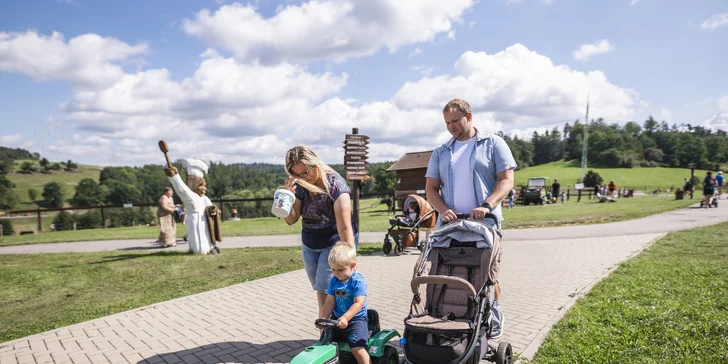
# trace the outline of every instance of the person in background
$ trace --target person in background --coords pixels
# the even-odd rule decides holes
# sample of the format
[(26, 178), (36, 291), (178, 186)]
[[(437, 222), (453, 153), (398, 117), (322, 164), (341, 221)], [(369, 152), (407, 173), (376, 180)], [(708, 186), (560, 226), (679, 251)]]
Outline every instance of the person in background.
[(158, 203), (157, 216), (159, 220), (160, 232), (157, 242), (164, 247), (172, 247), (176, 246), (176, 222), (173, 215), (177, 208), (177, 207), (174, 203), (173, 198), (174, 190), (170, 187), (166, 187), (165, 192), (160, 198)]

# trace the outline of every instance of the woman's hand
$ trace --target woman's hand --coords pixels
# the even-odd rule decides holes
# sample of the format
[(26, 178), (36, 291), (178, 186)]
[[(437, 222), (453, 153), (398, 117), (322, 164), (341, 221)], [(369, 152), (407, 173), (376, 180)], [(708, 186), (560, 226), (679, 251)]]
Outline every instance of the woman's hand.
[(290, 191), (291, 192), (295, 193), (297, 186), (296, 187), (297, 179), (293, 177), (288, 177), (284, 184), (283, 188)]

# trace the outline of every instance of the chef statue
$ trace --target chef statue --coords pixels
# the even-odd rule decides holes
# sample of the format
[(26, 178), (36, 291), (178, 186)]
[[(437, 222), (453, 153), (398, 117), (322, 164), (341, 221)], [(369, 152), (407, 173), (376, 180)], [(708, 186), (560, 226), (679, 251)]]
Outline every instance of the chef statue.
[(199, 159), (183, 159), (183, 165), (188, 175), (186, 185), (182, 180), (176, 167), (172, 166), (165, 168), (165, 172), (169, 179), (175, 191), (184, 203), (186, 210), (186, 226), (188, 237), (189, 250), (195, 254), (219, 254), (220, 250), (215, 243), (221, 239), (218, 210), (206, 195), (206, 183), (204, 176), (208, 169), (207, 165)]

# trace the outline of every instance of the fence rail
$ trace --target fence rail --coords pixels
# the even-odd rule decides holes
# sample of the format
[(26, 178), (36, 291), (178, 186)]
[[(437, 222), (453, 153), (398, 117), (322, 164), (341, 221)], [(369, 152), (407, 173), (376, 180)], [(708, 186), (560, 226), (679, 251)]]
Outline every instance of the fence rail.
[[(101, 222), (99, 227), (107, 228), (109, 219), (109, 211), (113, 209), (130, 208), (157, 208), (158, 202), (144, 203), (112, 204), (104, 204), (89, 206), (80, 206), (49, 208), (43, 208), (6, 211), (5, 215), (0, 217), (0, 219), (17, 218), (34, 218), (31, 216), (18, 216), (25, 214), (33, 214), (37, 217), (36, 229), (38, 233), (43, 233), (43, 214), (65, 211), (77, 211), (100, 210)], [(273, 196), (261, 198), (210, 199), (220, 210), (222, 219), (230, 215), (233, 209), (238, 210), (236, 217), (258, 217), (270, 215), (270, 203), (273, 201)], [(392, 196), (394, 193), (367, 193), (365, 197), (379, 197)], [(14, 231), (0, 231), (0, 236), (12, 235)], [(135, 223), (132, 219), (130, 227)]]

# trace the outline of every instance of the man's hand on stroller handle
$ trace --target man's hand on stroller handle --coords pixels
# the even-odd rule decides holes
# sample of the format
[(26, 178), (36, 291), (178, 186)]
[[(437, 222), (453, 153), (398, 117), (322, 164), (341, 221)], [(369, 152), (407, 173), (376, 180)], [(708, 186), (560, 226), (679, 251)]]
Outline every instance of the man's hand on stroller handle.
[(458, 219), (458, 214), (454, 211), (455, 210), (449, 209), (447, 210), (441, 214), (441, 218), (443, 222), (450, 222), (454, 221)]

